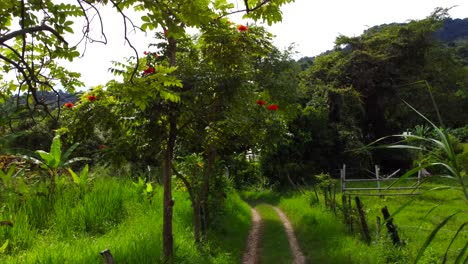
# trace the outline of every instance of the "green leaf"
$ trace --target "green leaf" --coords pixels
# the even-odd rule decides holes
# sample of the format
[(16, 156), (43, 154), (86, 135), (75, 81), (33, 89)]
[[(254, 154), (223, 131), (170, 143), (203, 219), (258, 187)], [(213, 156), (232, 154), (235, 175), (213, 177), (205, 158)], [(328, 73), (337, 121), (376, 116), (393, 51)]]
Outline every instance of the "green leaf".
[(6, 240), (6, 241), (0, 248), (0, 253), (3, 253), (6, 249), (8, 247), (9, 241), (10, 240)]
[(21, 194), (25, 195), (29, 194), (30, 191), (29, 188), (25, 182), (24, 182), (23, 178), (18, 178), (17, 183), (17, 188), (18, 190)]
[(38, 153), (43, 161), (44, 162), (39, 162), (43, 164), (44, 164), (49, 167), (52, 167), (53, 161), (54, 159), (52, 155), (47, 152), (41, 150), (37, 150), (36, 153)]
[(468, 259), (468, 255), (463, 262), (461, 262), (462, 259), (466, 252), (468, 248), (468, 240), (465, 244), (465, 245), (462, 250), (461, 250), (454, 263), (456, 264), (463, 263), (465, 263), (466, 264)]
[(88, 164), (86, 164), (82, 171), (80, 173), (80, 178), (82, 182), (82, 184), (85, 184), (88, 178), (88, 174), (89, 170)]
[(58, 135), (53, 138), (51, 148), (50, 153), (53, 158), (54, 162), (51, 167), (53, 168), (57, 168), (60, 165), (61, 161), (61, 143), (60, 136)]
[(149, 193), (153, 192), (153, 188), (151, 183), (147, 183), (146, 186), (146, 193), (149, 194)]
[(74, 33), (73, 29), (70, 27), (64, 27), (64, 30), (70, 33)]
[(12, 177), (16, 168), (16, 164), (12, 164), (12, 165), (9, 169), (6, 174), (0, 169), (0, 179), (2, 179), (4, 185), (8, 188), (12, 188)]
[(62, 165), (65, 166), (65, 167), (77, 162), (84, 161), (88, 161), (92, 160), (90, 158), (82, 157), (78, 157), (71, 159), (67, 161)]
[(454, 216), (458, 214), (463, 211), (459, 211), (447, 217), (433, 229), (429, 236), (427, 237), (425, 242), (424, 242), (422, 247), (419, 249), (418, 254), (414, 262), (415, 264), (418, 263), (418, 262), (423, 255), (424, 252), (432, 241), (440, 229), (447, 224), (448, 221)]
[(458, 235), (462, 230), (468, 223), (468, 222), (466, 222), (462, 224), (459, 228), (456, 233), (453, 237), (446, 250), (445, 255), (444, 253), (443, 263), (446, 263), (448, 254), (448, 252), (451, 246), (457, 237)]
[(76, 184), (80, 184), (81, 180), (79, 176), (70, 168), (68, 168), (68, 170), (70, 174), (72, 177), (74, 183)]
[(69, 157), (74, 150), (79, 146), (79, 143), (77, 143), (73, 144), (70, 148), (69, 147), (63, 156), (62, 157), (62, 161), (64, 164), (67, 160), (68, 162)]

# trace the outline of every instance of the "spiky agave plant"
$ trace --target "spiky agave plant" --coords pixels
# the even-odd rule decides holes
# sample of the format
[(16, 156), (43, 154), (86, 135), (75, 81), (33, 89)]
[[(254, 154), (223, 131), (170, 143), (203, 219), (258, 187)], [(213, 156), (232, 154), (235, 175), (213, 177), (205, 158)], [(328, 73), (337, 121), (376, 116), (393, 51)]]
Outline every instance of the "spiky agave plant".
[[(414, 262), (417, 263), (442, 227), (446, 225), (450, 219), (462, 213), (465, 217), (468, 213), (468, 179), (467, 172), (463, 170), (459, 163), (458, 163), (453, 143), (445, 129), (439, 127), (432, 122), (425, 116), (405, 101), (408, 106), (425, 120), (434, 130), (434, 135), (421, 135), (401, 134), (393, 135), (381, 138), (367, 145), (368, 148), (405, 149), (416, 150), (427, 156), (432, 155), (432, 159), (426, 159), (425, 162), (408, 171), (388, 187), (388, 188), (400, 182), (424, 169), (437, 167), (443, 172), (437, 175), (437, 176), (451, 179), (456, 182), (455, 186), (443, 186), (428, 190), (431, 191), (445, 189), (457, 189), (461, 194), (467, 207), (445, 217), (431, 232), (419, 250)], [(453, 243), (458, 236), (468, 225), (468, 221), (464, 221), (460, 226), (448, 245), (443, 259), (443, 263), (447, 263), (448, 252)], [(455, 259), (454, 263), (467, 263), (468, 256), (465, 256), (468, 248), (468, 241), (466, 241), (464, 246), (460, 251)], [(379, 145), (383, 142), (391, 138), (395, 138), (399, 139), (396, 143), (384, 145)], [(396, 210), (392, 217), (403, 210), (412, 200)], [(424, 143), (419, 145), (413, 143), (418, 142)], [(436, 149), (438, 154), (434, 154)]]

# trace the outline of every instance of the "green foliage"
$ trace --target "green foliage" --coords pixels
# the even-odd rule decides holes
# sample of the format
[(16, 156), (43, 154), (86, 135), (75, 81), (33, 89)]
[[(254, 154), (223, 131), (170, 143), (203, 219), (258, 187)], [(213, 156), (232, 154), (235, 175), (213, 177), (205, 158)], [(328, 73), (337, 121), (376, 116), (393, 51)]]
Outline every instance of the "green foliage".
[[(414, 106), (427, 114), (429, 118), (435, 120), (438, 114), (432, 102), (435, 97), (441, 110), (440, 114), (448, 127), (459, 127), (465, 125), (467, 109), (466, 100), (459, 94), (463, 94), (466, 86), (466, 73), (456, 54), (449, 48), (434, 39), (434, 31), (439, 28), (447, 14), (447, 10), (437, 9), (427, 19), (401, 24), (382, 25), (369, 29), (360, 36), (352, 37), (341, 36), (337, 38), (335, 49), (314, 59), (313, 65), (306, 70), (302, 77), (302, 86), (306, 94), (312, 97), (307, 104), (323, 106), (329, 118), (329, 126), (338, 132), (331, 137), (335, 149), (340, 151), (332, 157), (353, 166), (369, 163), (371, 159), (368, 155), (354, 157), (343, 151), (359, 148), (377, 138), (390, 134), (397, 134), (420, 123), (405, 106), (401, 99), (412, 102)], [(409, 167), (408, 153), (396, 155), (389, 152), (373, 152), (372, 161), (385, 167)], [(432, 87), (428, 87), (423, 80), (431, 81)]]
[(273, 0), (269, 1), (257, 0), (247, 0), (248, 3), (251, 10), (259, 6), (259, 10), (252, 12), (247, 12), (244, 16), (244, 18), (250, 18), (256, 20), (262, 20), (263, 22), (267, 22), (270, 26), (274, 23), (282, 21), (282, 14), (279, 8), (283, 5), (289, 3), (294, 2), (294, 0)]
[[(54, 263), (72, 262), (77, 263), (96, 263), (102, 260), (98, 253), (104, 248), (110, 249), (116, 261), (136, 263), (156, 263), (161, 259), (161, 244), (155, 237), (161, 236), (162, 212), (162, 192), (159, 186), (153, 186), (154, 204), (149, 204), (141, 195), (140, 190), (129, 178), (117, 179), (100, 175), (94, 175), (95, 180), (86, 193), (80, 195), (79, 190), (72, 185), (68, 185), (57, 191), (53, 199), (37, 196), (26, 201), (14, 212), (10, 212), (15, 220), (13, 228), (0, 227), (0, 241), (10, 240), (8, 247), (0, 258), (1, 263), (35, 263), (39, 261)], [(206, 245), (196, 247), (192, 241), (191, 234), (187, 230), (191, 225), (191, 207), (185, 192), (176, 191), (173, 196), (176, 201), (174, 226), (175, 234), (175, 257), (178, 263), (184, 263), (188, 260), (198, 263), (237, 263), (241, 258), (250, 224), (250, 210), (248, 205), (240, 199), (236, 193), (229, 194), (218, 223), (209, 233)]]
[[(381, 146), (384, 148), (391, 148), (412, 149), (419, 150), (425, 159), (422, 160), (420, 165), (407, 172), (402, 176), (394, 184), (404, 180), (422, 169), (426, 169), (439, 168), (437, 176), (449, 178), (455, 182), (458, 186), (448, 186), (444, 188), (455, 189), (461, 193), (466, 206), (468, 203), (468, 197), (467, 176), (458, 162), (456, 147), (455, 143), (455, 138), (450, 136), (443, 128), (439, 128), (426, 117), (408, 104), (407, 105), (421, 117), (430, 124), (435, 133), (435, 137), (428, 137), (425, 135), (396, 135), (391, 137), (401, 138), (403, 140), (392, 145)], [(419, 261), (430, 244), (443, 226), (447, 224), (449, 220), (462, 211), (458, 211), (447, 216), (437, 225), (432, 230), (421, 247), (415, 259), (415, 264)], [(411, 142), (417, 141), (425, 143), (416, 146)], [(382, 138), (371, 144), (372, 145), (387, 138)], [(446, 250), (448, 251), (451, 245), (451, 242)], [(454, 240), (458, 233), (451, 239)], [(459, 253), (464, 255), (463, 250)]]
[(62, 156), (61, 146), (61, 142), (60, 135), (56, 135), (53, 139), (50, 148), (50, 153), (42, 150), (37, 150), (36, 153), (40, 155), (40, 160), (32, 157), (26, 156), (22, 157), (33, 162), (38, 165), (42, 168), (48, 170), (51, 176), (58, 176), (59, 172), (59, 169), (64, 169), (74, 163), (89, 160), (89, 158), (82, 157), (78, 157), (70, 159), (68, 158), (74, 150), (78, 145), (78, 143), (76, 143), (69, 148)]
[(6, 250), (7, 246), (8, 248), (9, 240), (8, 240), (4, 243), (3, 244), (0, 248), (0, 253), (2, 253)]
[(137, 190), (137, 192), (141, 193), (147, 200), (151, 202), (156, 193), (151, 182), (146, 182), (140, 177), (138, 177), (138, 181), (133, 183)]

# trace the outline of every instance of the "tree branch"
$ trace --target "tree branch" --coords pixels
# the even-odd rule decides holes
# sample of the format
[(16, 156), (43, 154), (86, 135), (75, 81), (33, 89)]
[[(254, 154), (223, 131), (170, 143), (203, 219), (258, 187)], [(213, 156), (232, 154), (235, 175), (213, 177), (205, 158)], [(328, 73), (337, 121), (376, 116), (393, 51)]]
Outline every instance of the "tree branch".
[(193, 205), (194, 205), (195, 198), (194, 193), (192, 187), (190, 183), (187, 179), (186, 177), (176, 170), (175, 166), (172, 163), (172, 170), (176, 176), (177, 177), (182, 180), (182, 181), (186, 187)]
[(2, 44), (11, 39), (25, 34), (31, 33), (44, 31), (48, 31), (52, 33), (54, 35), (62, 42), (68, 45), (68, 43), (56, 30), (51, 27), (47, 25), (43, 24), (43, 25), (33, 27), (25, 28), (20, 30), (14, 31), (1, 37), (0, 38), (0, 44)]
[(134, 51), (136, 56), (136, 63), (130, 79), (131, 83), (138, 69), (138, 61), (139, 59), (138, 52), (134, 46), (133, 46), (128, 37), (127, 32), (127, 20), (131, 23), (134, 29), (137, 28), (133, 23), (123, 12), (123, 11), (114, 0), (110, 0), (110, 1), (122, 16), (123, 17), (124, 29), (124, 38), (125, 40), (130, 46)]
[(237, 10), (232, 12), (227, 13), (219, 17), (218, 18), (218, 19), (223, 17), (238, 13), (246, 12), (247, 14), (254, 11), (259, 9), (270, 2), (272, 1), (270, 0), (264, 0), (259, 4), (256, 6), (252, 8), (249, 8), (247, 2), (247, 0), (245, 0), (245, 2), (246, 8), (241, 10)]

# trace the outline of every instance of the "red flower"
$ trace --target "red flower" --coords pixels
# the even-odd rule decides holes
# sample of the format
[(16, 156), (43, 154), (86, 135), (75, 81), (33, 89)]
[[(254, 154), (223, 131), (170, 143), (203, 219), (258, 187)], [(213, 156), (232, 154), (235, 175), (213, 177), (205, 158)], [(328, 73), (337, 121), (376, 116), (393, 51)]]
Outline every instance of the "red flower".
[(146, 55), (148, 54), (147, 51), (144, 51), (143, 54)]
[(267, 103), (262, 99), (258, 99), (260, 100), (256, 100), (256, 104), (259, 105), (263, 106)]
[(267, 109), (272, 110), (270, 111), (274, 111), (278, 110), (278, 106), (276, 104), (272, 104), (268, 106)]
[(238, 31), (243, 32), (247, 32), (248, 31), (248, 27), (244, 25), (238, 25), (237, 27)]
[(155, 71), (154, 67), (147, 67), (149, 68), (145, 69), (143, 73), (146, 74), (154, 73)]
[(94, 95), (88, 95), (87, 98), (88, 101), (96, 101), (97, 97)]
[(106, 148), (106, 146), (101, 144), (102, 145), (100, 145), (97, 147), (101, 150)]
[(68, 102), (64, 104), (64, 108), (65, 107), (70, 109), (74, 107), (74, 104), (72, 102)]

